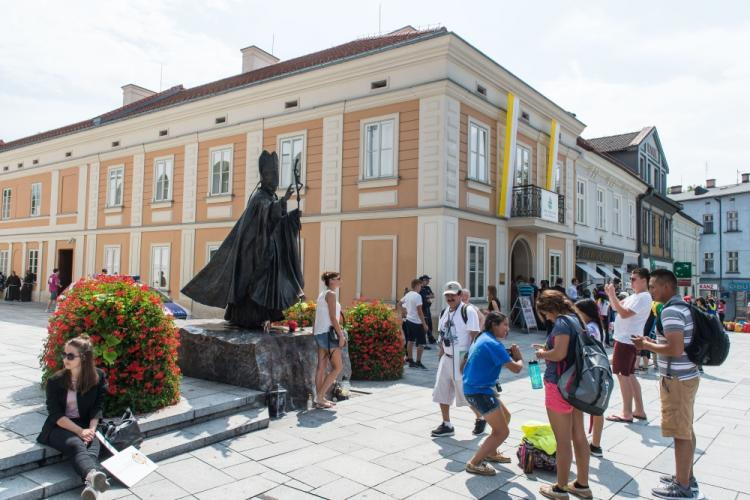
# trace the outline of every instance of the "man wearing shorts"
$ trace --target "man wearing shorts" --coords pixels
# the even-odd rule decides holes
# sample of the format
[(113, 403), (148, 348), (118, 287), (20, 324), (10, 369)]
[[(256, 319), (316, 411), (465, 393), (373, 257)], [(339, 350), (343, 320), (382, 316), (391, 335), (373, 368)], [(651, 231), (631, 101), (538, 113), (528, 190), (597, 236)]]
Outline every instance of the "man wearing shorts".
[[(426, 369), (421, 361), (424, 348), (426, 344), (426, 336), (428, 328), (423, 311), (423, 301), (420, 291), (422, 284), (421, 279), (415, 279), (411, 281), (411, 290), (407, 292), (401, 300), (402, 306), (406, 315), (403, 325), (406, 341), (408, 361), (411, 368), (417, 368)], [(414, 347), (416, 343), (416, 360), (414, 360)]]
[(656, 353), (660, 379), (661, 421), (662, 436), (674, 438), (675, 474), (660, 477), (662, 486), (651, 490), (654, 496), (667, 499), (687, 499), (698, 497), (698, 484), (693, 474), (693, 462), (696, 439), (693, 430), (694, 404), (700, 379), (699, 369), (687, 356), (684, 349), (692, 341), (693, 325), (692, 315), (689, 308), (677, 293), (677, 281), (675, 276), (670, 270), (660, 269), (653, 272), (650, 279), (650, 289), (654, 300), (665, 303), (656, 326), (656, 343), (643, 336), (632, 340), (638, 349), (643, 349)]
[(634, 293), (622, 301), (617, 297), (615, 286), (611, 284), (606, 285), (605, 290), (609, 300), (611, 308), (617, 312), (617, 317), (614, 323), (614, 350), (612, 362), (612, 372), (617, 375), (623, 402), (623, 408), (621, 416), (614, 414), (607, 417), (608, 421), (632, 423), (634, 418), (640, 420), (646, 420), (640, 384), (635, 376), (635, 371), (638, 352), (630, 337), (641, 337), (647, 320), (651, 311), (652, 299), (648, 292), (649, 272), (646, 268), (637, 268), (631, 272), (631, 282)]
[[(460, 298), (462, 289), (460, 283), (451, 280), (444, 287), (443, 293), (447, 306), (440, 318), (438, 325), (440, 336), (440, 356), (433, 393), (433, 401), (439, 404), (443, 421), (438, 427), (430, 433), (434, 437), (454, 436), (454, 428), (450, 420), (450, 405), (455, 402), (456, 406), (469, 406), (463, 394), (463, 383), (460, 371), (460, 363), (480, 329), (478, 318), (475, 309), (468, 307), (462, 307)], [(480, 415), (476, 412), (478, 420)]]

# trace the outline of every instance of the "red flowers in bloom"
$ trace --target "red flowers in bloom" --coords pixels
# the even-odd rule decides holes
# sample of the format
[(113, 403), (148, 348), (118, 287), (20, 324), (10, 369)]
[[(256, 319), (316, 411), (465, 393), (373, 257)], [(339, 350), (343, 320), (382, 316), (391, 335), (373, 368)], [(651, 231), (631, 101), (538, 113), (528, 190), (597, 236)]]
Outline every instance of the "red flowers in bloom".
[(345, 311), (345, 327), (349, 333), (349, 354), (352, 367), (352, 378), (363, 380), (391, 380), (401, 378), (403, 371), (403, 359), (400, 328), (394, 312), (389, 306), (378, 301), (357, 303)]

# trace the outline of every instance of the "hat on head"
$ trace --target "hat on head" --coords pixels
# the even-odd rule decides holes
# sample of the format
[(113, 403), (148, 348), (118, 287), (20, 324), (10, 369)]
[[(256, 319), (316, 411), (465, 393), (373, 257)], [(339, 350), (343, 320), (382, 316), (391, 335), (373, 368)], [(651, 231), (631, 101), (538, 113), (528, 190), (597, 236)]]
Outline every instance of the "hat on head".
[(457, 294), (461, 294), (462, 288), (460, 283), (456, 281), (450, 281), (445, 284), (443, 288), (443, 295), (447, 295), (451, 294), (455, 295)]
[(422, 280), (431, 280), (431, 277), (428, 275), (424, 274), (417, 279)]

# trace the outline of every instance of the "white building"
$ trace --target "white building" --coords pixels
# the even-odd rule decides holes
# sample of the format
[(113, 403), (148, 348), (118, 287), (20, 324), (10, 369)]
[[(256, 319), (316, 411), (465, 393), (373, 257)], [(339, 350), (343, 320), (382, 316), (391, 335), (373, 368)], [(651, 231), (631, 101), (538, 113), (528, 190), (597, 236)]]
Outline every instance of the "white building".
[(700, 274), (698, 262), (700, 238), (702, 233), (702, 224), (686, 214), (682, 211), (678, 211), (673, 218), (673, 256), (675, 263), (682, 262), (687, 262), (691, 263), (692, 275), (690, 278), (678, 278), (678, 282), (679, 290), (682, 295), (687, 295), (696, 296), (696, 288)]
[(577, 237), (576, 262), (577, 278), (588, 287), (618, 278), (628, 285), (628, 271), (638, 265), (636, 216), (638, 196), (646, 193), (648, 185), (632, 172), (628, 167), (609, 155), (596, 151), (586, 139), (578, 138), (578, 144), (582, 150), (582, 155), (576, 162), (575, 197), (575, 230)]

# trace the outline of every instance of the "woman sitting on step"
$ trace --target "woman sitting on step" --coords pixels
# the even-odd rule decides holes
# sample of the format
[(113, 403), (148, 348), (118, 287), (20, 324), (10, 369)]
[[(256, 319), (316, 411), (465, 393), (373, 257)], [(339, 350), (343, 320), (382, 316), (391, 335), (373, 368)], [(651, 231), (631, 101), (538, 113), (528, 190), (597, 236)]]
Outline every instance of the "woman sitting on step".
[(86, 483), (80, 497), (85, 500), (95, 500), (100, 492), (106, 491), (109, 485), (106, 475), (102, 472), (98, 459), (100, 444), (95, 435), (97, 425), (102, 415), (102, 406), (107, 393), (107, 386), (104, 373), (95, 367), (94, 352), (88, 336), (83, 335), (68, 341), (65, 345), (63, 356), (63, 368), (48, 378), (46, 389), (46, 403), (48, 415), (37, 441), (56, 449), (72, 462), (72, 466)]

